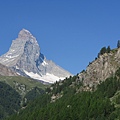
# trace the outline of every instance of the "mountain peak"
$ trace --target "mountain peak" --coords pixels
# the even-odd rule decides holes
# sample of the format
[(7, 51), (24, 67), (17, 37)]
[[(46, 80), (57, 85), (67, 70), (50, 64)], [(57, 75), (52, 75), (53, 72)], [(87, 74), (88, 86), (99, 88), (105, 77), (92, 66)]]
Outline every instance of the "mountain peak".
[(33, 35), (27, 30), (23, 28), (19, 33), (18, 36), (18, 38), (22, 38), (33, 37)]
[(36, 39), (28, 30), (24, 29), (22, 29), (19, 33), (17, 39), (13, 40), (12, 44), (8, 52), (0, 57), (0, 63), (9, 67), (15, 71), (19, 74), (25, 76), (27, 75), (28, 76), (32, 78), (46, 82), (52, 83), (56, 81), (56, 80), (63, 79), (66, 77), (70, 76), (71, 74), (67, 71), (58, 66), (53, 62), (49, 60), (47, 60), (45, 56), (42, 54), (41, 54), (39, 45)]

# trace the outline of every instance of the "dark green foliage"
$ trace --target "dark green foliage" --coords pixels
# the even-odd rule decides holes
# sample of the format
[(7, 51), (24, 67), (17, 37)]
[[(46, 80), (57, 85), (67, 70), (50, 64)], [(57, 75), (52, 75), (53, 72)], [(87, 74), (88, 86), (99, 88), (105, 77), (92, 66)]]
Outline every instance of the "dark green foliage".
[[(47, 119), (47, 115), (46, 117), (44, 112), (47, 107), (47, 104), (50, 103), (50, 99), (51, 100), (49, 95), (45, 94), (42, 95), (38, 97), (40, 98), (33, 100), (35, 101), (31, 101), (28, 105), (26, 109), (20, 111), (20, 112), (18, 115), (17, 113), (9, 118), (7, 119), (10, 120), (37, 120), (37, 119), (40, 120), (40, 119), (38, 119), (38, 118), (39, 114), (39, 111), (41, 111), (41, 113), (44, 113), (44, 118), (45, 116)], [(20, 116), (20, 117), (17, 116), (21, 115)]]
[[(45, 86), (50, 86), (48, 85), (44, 85), (38, 81), (32, 80), (32, 79), (19, 76), (0, 76), (0, 120), (4, 119), (17, 112), (23, 107), (24, 107), (30, 102), (34, 99), (35, 99), (41, 95), (42, 94), (44, 94), (44, 91), (43, 90), (47, 87)], [(24, 97), (28, 98), (27, 99), (27, 103), (26, 100)]]
[(98, 90), (104, 93), (101, 94), (105, 97), (108, 97), (109, 98), (113, 96), (116, 92), (118, 90), (120, 90), (120, 81), (115, 79), (115, 78), (112, 77), (108, 79), (104, 82), (100, 84), (102, 85), (98, 85)]
[[(48, 89), (46, 90), (50, 92), (51, 93), (56, 93), (56, 95), (58, 91), (60, 94), (62, 90), (63, 92), (63, 97), (57, 100), (53, 103), (50, 103), (50, 96), (44, 94), (39, 98), (29, 104), (25, 110), (21, 110), (18, 116), (17, 114), (8, 119), (9, 120), (23, 120), (21, 119), (28, 120), (109, 120), (120, 119), (120, 108), (115, 108), (114, 104), (110, 101), (110, 98), (114, 96), (116, 92), (120, 90), (120, 79), (119, 81), (120, 75), (120, 68), (116, 73), (114, 77), (109, 78), (105, 81), (98, 85), (97, 90), (93, 92), (87, 92), (83, 91), (79, 93), (77, 93), (74, 91), (74, 87), (70, 87), (76, 80), (78, 76), (72, 77), (61, 82), (56, 82), (56, 83), (52, 85), (53, 89), (54, 90)], [(61, 88), (58, 87), (61, 86)]]
[(117, 44), (117, 48), (119, 48), (120, 46), (120, 40), (118, 40)]
[(108, 46), (106, 52), (109, 53), (110, 53), (111, 49), (110, 46)]
[(120, 77), (120, 68), (116, 71), (115, 76), (117, 76), (119, 79)]
[(120, 104), (120, 93), (116, 98), (116, 102), (115, 100), (116, 104)]
[(110, 53), (111, 49), (109, 45), (107, 48), (105, 47), (102, 48), (98, 54), (98, 58), (101, 54), (102, 55), (105, 53)]
[(104, 55), (102, 54), (106, 53), (107, 50), (106, 47), (103, 47), (100, 51), (100, 55)]
[(0, 82), (0, 119), (4, 119), (3, 118), (8, 116), (16, 112), (20, 108), (20, 104), (21, 98), (19, 94), (17, 93), (19, 92), (17, 92), (12, 88), (8, 85), (6, 83)]
[(71, 92), (75, 93), (76, 87), (77, 86), (78, 87), (82, 86), (82, 82), (78, 81), (75, 80), (78, 78), (78, 75), (72, 77), (71, 76), (68, 78), (67, 78), (63, 81), (57, 82), (51, 86), (52, 88), (53, 89), (48, 88), (47, 87), (46, 92), (48, 92), (52, 94), (56, 94), (55, 95), (58, 93), (63, 93), (64, 95), (70, 91), (73, 91)]
[(44, 90), (37, 87), (34, 88), (25, 95), (25, 99), (26, 97), (28, 101), (34, 100), (35, 98), (40, 97), (38, 96), (45, 93), (45, 91)]

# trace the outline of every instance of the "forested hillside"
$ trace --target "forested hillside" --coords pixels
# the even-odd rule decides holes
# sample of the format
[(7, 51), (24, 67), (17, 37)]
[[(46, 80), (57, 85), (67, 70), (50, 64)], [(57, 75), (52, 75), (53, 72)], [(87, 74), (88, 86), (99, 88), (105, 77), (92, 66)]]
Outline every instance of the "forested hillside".
[[(62, 82), (57, 82), (56, 84), (52, 85), (50, 89), (47, 89), (47, 94), (45, 94), (39, 98), (30, 103), (24, 110), (20, 110), (20, 112), (10, 117), (8, 120), (116, 120), (114, 119), (119, 120), (120, 118), (120, 69), (118, 69), (114, 75), (107, 79), (99, 85), (98, 84), (97, 89), (93, 89), (92, 91), (79, 91), (78, 93), (79, 84), (81, 87), (82, 83), (79, 83), (75, 82), (77, 76), (75, 77), (71, 77)], [(62, 96), (58, 99), (52, 100), (53, 92), (55, 96), (56, 95), (60, 95)]]
[(16, 90), (14, 89), (7, 84), (3, 82), (0, 82), (0, 119), (4, 119), (3, 118), (8, 116), (14, 113), (20, 109), (21, 97), (18, 92), (14, 91)]
[(38, 81), (35, 81), (31, 79), (23, 77), (17, 76), (0, 76), (0, 120), (1, 120), (17, 112), (22, 108), (24, 108), (27, 104), (41, 95), (45, 93), (44, 90), (46, 85), (44, 85)]
[(108, 48), (103, 47), (98, 55), (98, 59), (97, 57), (93, 62), (88, 65), (87, 69), (78, 74), (65, 79), (50, 85), (50, 86), (43, 85), (38, 82), (31, 79), (15, 77), (8, 77), (4, 77), (0, 79), (8, 84), (13, 88), (19, 93), (21, 98), (20, 101), (20, 109), (17, 109), (15, 113), (6, 119), (9, 120), (119, 120), (120, 118), (120, 74), (119, 61), (120, 57), (119, 52), (120, 54), (120, 48), (111, 50), (109, 46), (108, 47)]

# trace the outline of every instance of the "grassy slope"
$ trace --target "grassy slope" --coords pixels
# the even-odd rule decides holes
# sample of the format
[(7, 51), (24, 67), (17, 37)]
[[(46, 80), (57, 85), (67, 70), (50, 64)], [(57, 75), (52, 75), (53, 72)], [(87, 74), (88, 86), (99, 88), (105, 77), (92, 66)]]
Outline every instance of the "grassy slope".
[(35, 87), (42, 88), (43, 90), (48, 86), (41, 83), (40, 82), (29, 78), (18, 76), (0, 76), (0, 81), (2, 81), (6, 83), (11, 86), (11, 87), (16, 89), (20, 94), (21, 92), (21, 91), (17, 89), (16, 88), (17, 84), (19, 85), (17, 86), (24, 85), (25, 87), (25, 93), (26, 93), (31, 90), (31, 89)]

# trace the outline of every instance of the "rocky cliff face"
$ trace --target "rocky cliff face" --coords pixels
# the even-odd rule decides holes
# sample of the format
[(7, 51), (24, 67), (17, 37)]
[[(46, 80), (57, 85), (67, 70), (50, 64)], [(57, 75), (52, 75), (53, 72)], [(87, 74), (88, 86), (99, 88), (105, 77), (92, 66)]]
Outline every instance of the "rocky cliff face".
[(111, 53), (106, 53), (102, 55), (98, 56), (100, 57), (96, 59), (96, 60), (89, 64), (86, 70), (86, 71), (80, 73), (79, 76), (79, 80), (82, 81), (83, 81), (83, 85), (89, 88), (95, 86), (101, 82), (101, 81), (105, 81), (104, 80), (112, 75), (114, 75), (115, 71), (120, 67), (120, 47), (119, 49), (115, 49), (110, 52)]
[(46, 57), (40, 52), (40, 48), (35, 37), (27, 30), (24, 29), (19, 32), (18, 37), (16, 40), (13, 40), (12, 44), (8, 52), (0, 57), (0, 63), (1, 63), (9, 67), (15, 71), (19, 74), (24, 76), (28, 76), (35, 79), (44, 81), (45, 82), (53, 83), (54, 82), (57, 80), (62, 79), (66, 77), (71, 75), (70, 73), (58, 66), (53, 62), (46, 59)]
[(18, 76), (17, 73), (13, 72), (12, 70), (5, 66), (1, 64), (0, 65), (0, 75), (5, 76)]

